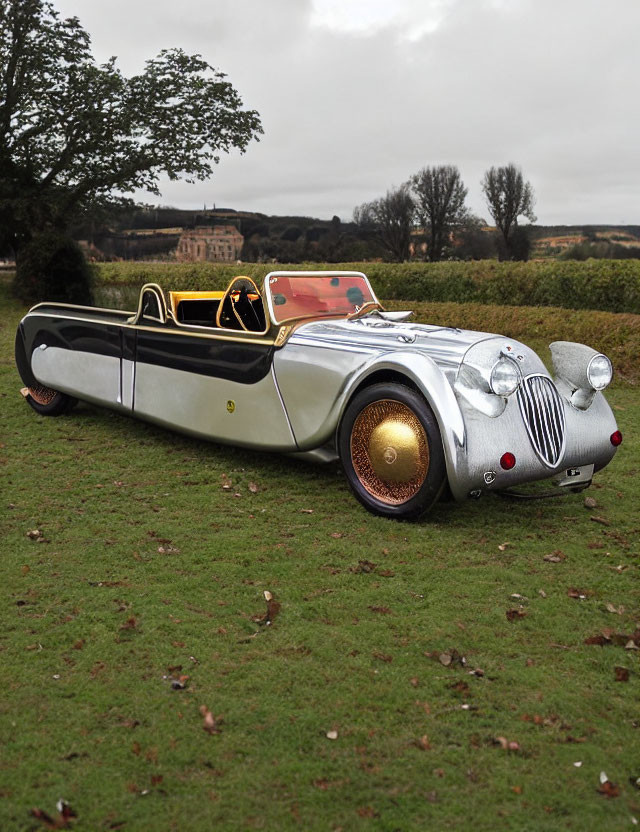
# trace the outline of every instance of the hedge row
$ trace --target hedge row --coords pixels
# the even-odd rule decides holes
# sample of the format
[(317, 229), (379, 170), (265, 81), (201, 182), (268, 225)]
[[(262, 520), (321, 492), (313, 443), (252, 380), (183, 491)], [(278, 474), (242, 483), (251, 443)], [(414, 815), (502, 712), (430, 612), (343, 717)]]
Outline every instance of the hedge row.
[(612, 312), (640, 313), (640, 260), (588, 260), (583, 262), (574, 261), (510, 262), (500, 263), (496, 261), (391, 264), (383, 263), (315, 264), (280, 265), (252, 264), (231, 265), (207, 263), (183, 264), (131, 262), (98, 264), (93, 267), (97, 284), (117, 284), (140, 285), (145, 282), (158, 282), (166, 289), (223, 289), (233, 277), (239, 274), (246, 274), (259, 281), (270, 271), (277, 269), (300, 270), (356, 270), (366, 272), (378, 297), (408, 301), (428, 301), (521, 306), (553, 306), (574, 309), (594, 309)]
[[(469, 303), (462, 304), (450, 303), (411, 303), (416, 322), (445, 326), (451, 326), (500, 334), (519, 340), (537, 350), (550, 368), (547, 345), (554, 340), (566, 340), (586, 344), (606, 354), (613, 363), (615, 375), (632, 383), (640, 383), (640, 315), (578, 310), (567, 312), (564, 308), (537, 307), (491, 306)], [(385, 305), (388, 309), (400, 310), (407, 305), (400, 301), (387, 301)]]

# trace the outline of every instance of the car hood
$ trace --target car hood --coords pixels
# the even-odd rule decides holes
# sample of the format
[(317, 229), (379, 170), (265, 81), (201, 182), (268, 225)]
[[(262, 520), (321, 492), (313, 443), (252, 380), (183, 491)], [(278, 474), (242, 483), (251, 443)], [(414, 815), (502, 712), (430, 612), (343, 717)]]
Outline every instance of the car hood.
[(305, 343), (319, 347), (337, 347), (342, 345), (346, 348), (360, 347), (366, 350), (378, 350), (385, 352), (399, 350), (423, 351), (444, 368), (457, 368), (469, 348), (478, 342), (497, 337), (495, 334), (448, 327), (436, 326), (408, 322), (402, 323), (387, 321), (377, 318), (363, 318), (352, 320), (328, 320), (311, 322), (298, 327), (291, 337), (291, 343)]

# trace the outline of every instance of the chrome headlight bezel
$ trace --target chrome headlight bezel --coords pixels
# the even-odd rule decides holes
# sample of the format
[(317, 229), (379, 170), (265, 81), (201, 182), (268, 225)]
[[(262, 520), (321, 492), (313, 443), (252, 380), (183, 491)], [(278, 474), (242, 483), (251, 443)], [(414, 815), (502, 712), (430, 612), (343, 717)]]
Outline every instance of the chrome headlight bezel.
[(520, 368), (515, 361), (508, 357), (503, 356), (496, 361), (491, 370), (489, 378), (489, 383), (491, 391), (496, 395), (505, 398), (515, 393), (522, 381), (522, 374)]
[[(602, 391), (611, 383), (613, 375), (613, 368), (610, 359), (602, 353), (598, 353), (591, 358), (586, 369), (587, 380), (592, 388), (597, 391)], [(603, 374), (598, 379), (598, 373)]]

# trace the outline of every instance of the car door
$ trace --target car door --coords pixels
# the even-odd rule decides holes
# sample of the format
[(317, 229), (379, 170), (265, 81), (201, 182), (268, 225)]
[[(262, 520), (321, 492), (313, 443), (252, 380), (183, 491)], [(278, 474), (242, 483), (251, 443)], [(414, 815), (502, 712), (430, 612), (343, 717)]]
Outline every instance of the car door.
[(257, 333), (213, 326), (207, 327), (177, 323), (167, 310), (160, 287), (148, 287), (149, 298), (142, 298), (136, 328), (133, 410), (139, 417), (200, 437), (266, 450), (296, 451), (295, 441), (277, 385), (273, 368), (274, 340), (269, 331)]

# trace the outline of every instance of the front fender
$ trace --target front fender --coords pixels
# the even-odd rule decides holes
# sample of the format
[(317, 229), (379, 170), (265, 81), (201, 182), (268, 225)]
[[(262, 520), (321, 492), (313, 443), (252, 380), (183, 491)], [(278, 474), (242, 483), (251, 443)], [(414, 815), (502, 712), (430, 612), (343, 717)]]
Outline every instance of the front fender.
[(334, 430), (340, 422), (344, 411), (356, 390), (366, 384), (367, 379), (385, 371), (401, 374), (413, 382), (433, 410), (440, 430), (444, 450), (449, 481), (454, 483), (460, 454), (465, 452), (466, 444), (466, 432), (463, 416), (452, 388), (441, 369), (428, 355), (410, 352), (398, 352), (371, 360), (349, 384), (341, 401), (340, 409)]
[(289, 348), (277, 352), (274, 358), (276, 376), (299, 449), (305, 451), (321, 447), (333, 438), (346, 408), (356, 391), (381, 372), (400, 374), (412, 382), (422, 393), (434, 412), (441, 433), (449, 479), (455, 494), (456, 471), (466, 446), (466, 433), (462, 413), (452, 389), (443, 372), (433, 360), (426, 355), (408, 350), (381, 354), (362, 349), (314, 349), (313, 362), (309, 361), (308, 352)]

